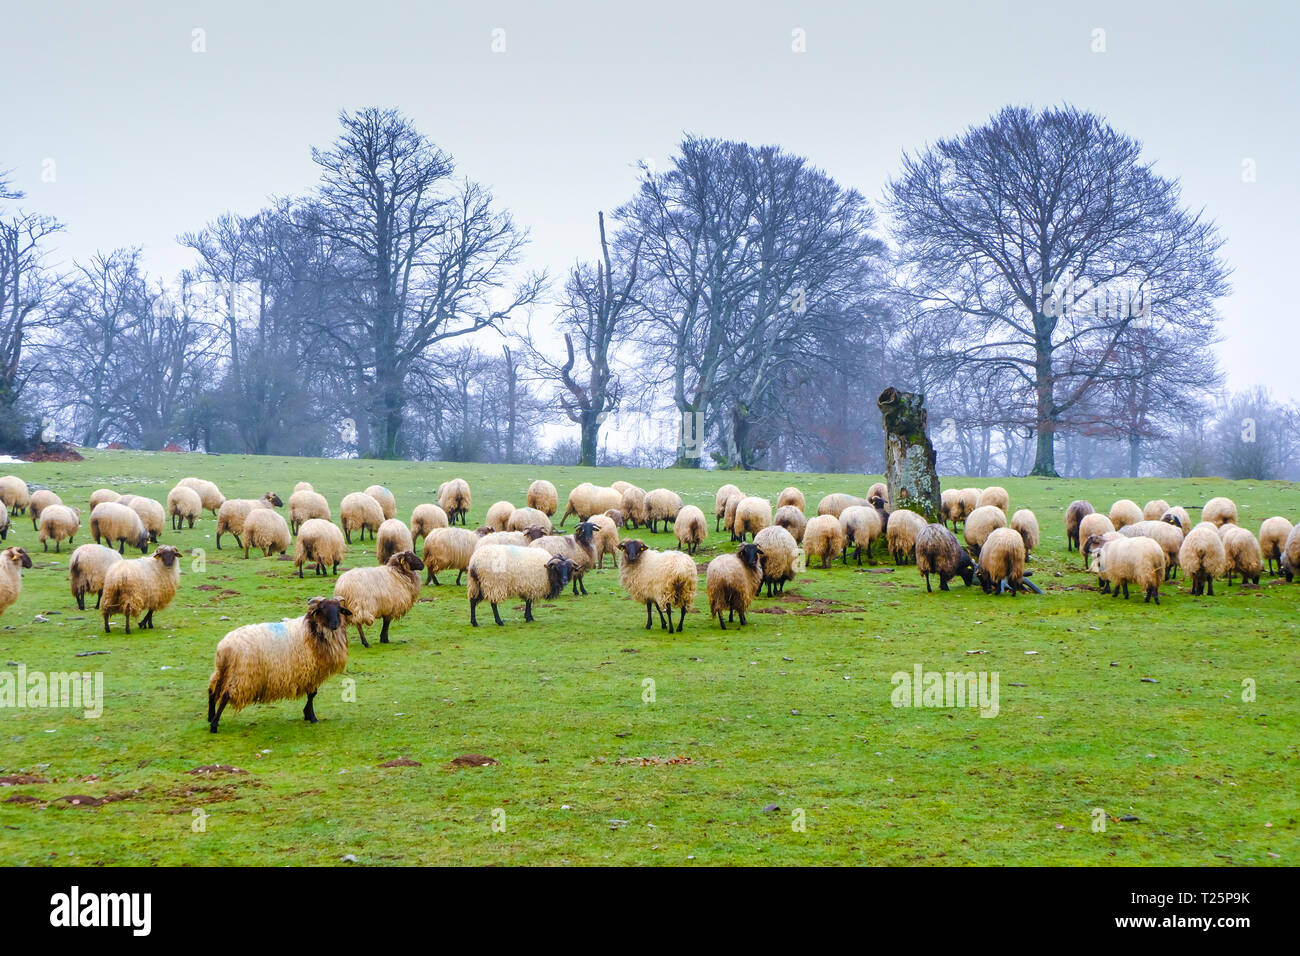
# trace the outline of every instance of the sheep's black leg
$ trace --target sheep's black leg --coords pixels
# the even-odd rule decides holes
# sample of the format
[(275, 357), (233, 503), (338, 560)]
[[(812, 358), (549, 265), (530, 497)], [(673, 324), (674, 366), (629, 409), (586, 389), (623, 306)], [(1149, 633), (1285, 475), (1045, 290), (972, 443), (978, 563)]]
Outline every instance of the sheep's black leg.
[(649, 600), (646, 601), (647, 621), (644, 629), (651, 629), (652, 625), (652, 602)]
[(431, 583), (438, 586), (437, 578), (431, 568), (427, 571), (425, 583), (427, 584)]
[(228, 694), (224, 694), (217, 707), (216, 714), (210, 722), (210, 733), (217, 733), (219, 721), (224, 710), (230, 698)]
[(125, 539), (121, 539), (119, 547), (119, 554), (124, 555), (124, 549)]
[(344, 527), (346, 544), (350, 545), (351, 541), (350, 540), (350, 530)]
[(1214, 596), (1213, 583), (1213, 577), (1209, 577), (1207, 582), (1208, 586), (1208, 596)]
[(717, 613), (718, 618), (721, 629), (726, 630), (726, 625), (723, 619), (720, 609)]
[(945, 578), (941, 575), (940, 580), (940, 590), (945, 591), (951, 590), (949, 589), (948, 582), (949, 579)]
[(357, 630), (362, 646), (368, 648), (370, 645), (365, 637), (361, 624), (356, 624)]
[(455, 583), (456, 587), (461, 585), (462, 577), (464, 572), (463, 571), (458, 571), (457, 578)]
[(728, 618), (729, 621), (734, 621), (735, 610), (733, 609), (729, 609)]
[(661, 630), (667, 625), (665, 625), (663, 609), (656, 605), (656, 610), (658, 611), (661, 622)]
[(743, 609), (738, 611), (740, 624), (743, 626), (747, 624), (745, 613)]
[[(102, 590), (97, 593), (97, 598), (95, 608), (97, 610), (99, 610), (101, 606), (102, 594)], [(84, 597), (82, 609), (84, 610)]]
[(476, 618), (476, 606), (480, 599), (471, 598), (470, 601), (471, 623), (472, 626), (477, 627), (478, 625)]
[(207, 720), (209, 724), (213, 723), (215, 716), (215, 710), (216, 698), (215, 691), (209, 689), (208, 698), (208, 709)]
[(319, 722), (314, 712), (313, 701), (317, 691), (312, 691), (307, 694), (306, 703), (303, 710), (304, 720), (314, 724)]
[[(503, 622), (499, 614), (498, 605), (493, 601), (492, 607), (495, 620), (498, 625), (503, 625)], [(530, 608), (526, 603), (526, 614), (530, 613)], [(530, 620), (530, 618), (526, 616), (525, 620)]]
[(389, 643), (388, 637), (388, 633), (390, 618), (384, 617), (381, 631), (380, 642), (383, 643)]
[[(927, 592), (932, 594), (932, 591), (929, 572), (924, 574), (926, 582)], [(941, 580), (941, 589), (943, 585)]]
[[(298, 577), (303, 580), (303, 566), (300, 564), (298, 567)], [(319, 567), (318, 565), (316, 573), (319, 574)]]
[(153, 617), (152, 619), (153, 610), (152, 609), (140, 620), (140, 626), (143, 627), (153, 628)]

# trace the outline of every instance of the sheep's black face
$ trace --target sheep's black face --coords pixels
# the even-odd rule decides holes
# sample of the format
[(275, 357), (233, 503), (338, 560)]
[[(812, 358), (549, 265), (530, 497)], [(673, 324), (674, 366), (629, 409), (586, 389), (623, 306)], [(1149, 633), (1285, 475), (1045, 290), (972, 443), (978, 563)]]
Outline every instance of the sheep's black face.
[(180, 551), (175, 546), (165, 545), (157, 549), (154, 557), (162, 562), (165, 567), (170, 568), (180, 559)]
[(1160, 518), (1164, 522), (1181, 528), (1181, 523), (1176, 515), (1171, 513), (1167, 513)]
[(590, 545), (597, 530), (596, 525), (588, 521), (584, 521), (578, 525), (574, 533), (574, 537), (577, 542), (584, 545)]
[(147, 553), (150, 541), (150, 537), (147, 530), (141, 533), (135, 543), (136, 547), (140, 550), (142, 554)]
[(755, 569), (759, 568), (763, 553), (762, 548), (752, 543), (748, 543), (743, 545), (738, 549), (737, 554), (740, 559), (747, 567)]
[(395, 555), (390, 558), (388, 563), (412, 572), (416, 572), (424, 570), (424, 564), (416, 554), (412, 551), (406, 551)]
[(345, 603), (340, 599), (335, 598), (313, 597), (308, 604), (308, 617), (324, 630), (337, 631), (341, 628), (346, 626), (348, 620), (352, 617), (352, 613)]
[(277, 508), (282, 507), (283, 503), (280, 497), (274, 493), (267, 493), (264, 499)]
[(1100, 549), (1104, 544), (1104, 538), (1100, 535), (1094, 534), (1084, 541), (1081, 551), (1085, 561), (1096, 551)]
[(22, 548), (11, 548), (10, 555), (12, 560), (23, 568), (28, 569), (32, 568), (33, 564), (31, 559), (27, 552)]
[(555, 598), (562, 592), (572, 577), (575, 566), (572, 561), (561, 555), (556, 555), (549, 560), (546, 567), (550, 586), (549, 598)]
[(522, 532), (529, 541), (536, 540), (547, 535), (548, 534), (547, 530), (540, 527), (533, 526), (526, 529)]
[(481, 537), (494, 532), (494, 529), (488, 526), (482, 526), (475, 529), (475, 534)]
[(639, 539), (629, 539), (619, 543), (619, 548), (624, 554), (629, 563), (635, 563), (647, 549), (646, 544)]
[(961, 576), (966, 586), (972, 586), (975, 571), (975, 567), (968, 553), (962, 551), (957, 566), (957, 574)]
[(985, 594), (993, 594), (993, 582), (991, 573), (987, 569), (980, 568), (977, 572), (978, 579)]
[(886, 506), (884, 499), (877, 495), (870, 498), (868, 502), (872, 507), (879, 511), (884, 511)]

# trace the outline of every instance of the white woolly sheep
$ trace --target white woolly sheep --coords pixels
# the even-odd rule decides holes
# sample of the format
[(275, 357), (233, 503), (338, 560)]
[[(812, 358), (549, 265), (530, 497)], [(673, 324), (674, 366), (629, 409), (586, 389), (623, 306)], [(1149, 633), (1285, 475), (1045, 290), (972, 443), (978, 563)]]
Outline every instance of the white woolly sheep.
[(308, 518), (299, 527), (295, 543), (294, 560), (300, 579), (302, 578), (304, 565), (311, 562), (317, 575), (337, 574), (339, 565), (346, 553), (346, 545), (342, 531), (330, 521), (322, 518)]
[(957, 529), (958, 524), (966, 519), (967, 514), (965, 498), (962, 489), (946, 489), (941, 492), (941, 512), (945, 523), (951, 520), (953, 532)]
[(1178, 525), (1180, 529), (1185, 535), (1191, 530), (1193, 526), (1188, 513), (1185, 509), (1180, 506), (1173, 506), (1165, 512), (1161, 519), (1166, 522)]
[(962, 547), (955, 534), (942, 524), (929, 523), (917, 535), (915, 553), (917, 569), (926, 582), (927, 591), (932, 593), (931, 574), (939, 575), (940, 590), (949, 591), (948, 582), (959, 575), (967, 587), (972, 585), (975, 572), (975, 566), (969, 554)]
[(867, 496), (868, 501), (874, 497), (879, 497), (887, 508), (890, 503), (890, 498), (887, 484), (883, 482), (876, 482), (868, 490)]
[(0, 541), (6, 540), (11, 524), (10, 518), (7, 509), (1, 501), (0, 504)]
[(1005, 488), (1001, 486), (989, 486), (979, 491), (976, 507), (993, 506), (998, 508), (1006, 514), (1009, 509), (1009, 496)]
[[(977, 574), (985, 594), (1000, 594), (1009, 590), (1013, 597), (1020, 591), (1026, 589), (1024, 568), (1025, 558), (1024, 542), (1019, 533), (1009, 527), (998, 527), (990, 532), (979, 550)], [(981, 507), (990, 507), (1001, 511), (995, 504)], [(982, 509), (976, 508), (976, 514)]]
[(379, 503), (385, 520), (395, 518), (397, 509), (396, 499), (392, 492), (384, 486), (372, 485), (363, 490), (365, 494), (369, 495)]
[(53, 539), (56, 543), (56, 552), (61, 551), (61, 544), (64, 539), (71, 543), (80, 527), (79, 513), (74, 509), (67, 506), (50, 504), (42, 510), (38, 540), (42, 543), (44, 551), (48, 551), (48, 540)]
[(1261, 525), (1258, 539), (1261, 547), (1262, 558), (1266, 561), (1269, 573), (1280, 573), (1280, 560), (1285, 550), (1286, 542), (1293, 529), (1292, 523), (1284, 517), (1274, 516), (1265, 520)]
[(340, 519), (346, 542), (350, 545), (352, 532), (359, 532), (361, 542), (365, 540), (365, 531), (369, 530), (373, 539), (384, 519), (382, 508), (374, 498), (362, 492), (353, 492), (343, 498), (340, 505)]
[(0, 499), (11, 514), (23, 514), (30, 504), (30, 493), (26, 481), (18, 476), (9, 475), (0, 478)]
[(408, 613), (418, 599), (421, 585), (420, 573), (425, 567), (413, 551), (406, 551), (392, 556), (384, 566), (349, 569), (337, 578), (333, 596), (343, 600), (352, 613), (352, 624), (356, 628), (363, 647), (370, 647), (364, 633), (364, 627), (369, 626), (377, 619), (382, 619), (380, 643), (388, 643), (388, 634), (391, 621), (400, 619)]
[(1282, 556), (1279, 560), (1279, 566), (1287, 582), (1292, 582), (1296, 575), (1300, 573), (1300, 525), (1296, 525), (1288, 536), (1284, 546)]
[(516, 510), (515, 506), (509, 501), (502, 500), (493, 503), (488, 509), (484, 521), (484, 525), (489, 527), (496, 531), (505, 531), (511, 516)]
[(558, 510), (558, 493), (555, 485), (548, 481), (539, 479), (532, 482), (527, 490), (526, 501), (526, 506), (537, 510), (550, 517)]
[(225, 498), (215, 483), (195, 477), (185, 477), (178, 482), (178, 486), (190, 487), (199, 494), (204, 509), (216, 514)]
[(974, 558), (978, 558), (981, 548), (994, 531), (1006, 527), (1006, 514), (1002, 509), (994, 505), (979, 506), (968, 515), (962, 532)]
[(167, 519), (167, 514), (161, 503), (151, 498), (140, 496), (132, 496), (127, 506), (137, 513), (150, 536), (151, 541), (156, 542), (163, 529), (164, 523)]
[[(1094, 536), (1100, 536), (1117, 531), (1108, 515), (1097, 512), (1085, 514), (1081, 519), (1078, 528), (1077, 541), (1083, 542)], [(1087, 568), (1087, 559), (1084, 555), (1084, 567)], [(1080, 552), (1082, 556), (1082, 546)]]
[(606, 514), (592, 515), (588, 520), (595, 524), (597, 529), (594, 541), (597, 554), (597, 569), (603, 568), (603, 560), (606, 555), (612, 556), (617, 565), (619, 551), (619, 537), (618, 528), (622, 525), (621, 516), (616, 510)]
[(629, 539), (620, 543), (619, 576), (620, 584), (634, 601), (645, 604), (647, 615), (646, 629), (652, 628), (652, 609), (657, 610), (660, 616), (661, 628), (665, 627), (664, 611), (667, 610), (667, 630), (673, 634), (672, 610), (676, 607), (680, 613), (675, 632), (682, 632), (686, 612), (693, 608), (698, 582), (698, 573), (694, 560), (682, 552), (649, 550), (641, 539)]
[(773, 519), (773, 525), (783, 527), (793, 536), (797, 543), (802, 543), (805, 529), (808, 521), (803, 511), (792, 505), (786, 505), (777, 509)]
[(302, 491), (314, 491), (314, 487), (311, 482), (299, 481), (294, 486), (291, 493), (296, 493)]
[(1109, 517), (1114, 527), (1118, 531), (1128, 524), (1134, 524), (1143, 520), (1143, 510), (1131, 499), (1124, 498), (1116, 501), (1112, 506), (1109, 513)]
[(31, 493), (28, 512), (32, 518), (34, 531), (38, 528), (40, 515), (43, 509), (51, 505), (63, 505), (62, 499), (54, 492), (48, 489), (39, 489)]
[(1126, 600), (1129, 596), (1129, 583), (1138, 586), (1144, 593), (1144, 604), (1153, 601), (1159, 606), (1159, 584), (1166, 576), (1166, 553), (1155, 539), (1142, 536), (1125, 537), (1122, 533), (1104, 545), (1097, 554), (1094, 568), (1104, 585), (1101, 593), (1110, 593), (1117, 598), (1121, 592)]
[(289, 521), (292, 533), (297, 535), (305, 522), (314, 519), (332, 521), (332, 511), (325, 496), (309, 488), (294, 491), (289, 498)]
[(238, 547), (242, 549), (244, 545), (242, 537), (246, 520), (254, 510), (269, 510), (283, 506), (281, 499), (274, 492), (268, 492), (259, 499), (227, 499), (219, 506), (216, 530), (216, 548), (221, 550), (221, 537), (223, 533), (228, 533), (235, 537)]
[(245, 559), (249, 557), (251, 547), (260, 549), (265, 557), (269, 557), (273, 554), (285, 554), (293, 541), (288, 524), (278, 512), (272, 509), (259, 507), (253, 509), (245, 520), (241, 536)]
[(544, 535), (532, 541), (529, 546), (568, 558), (572, 563), (572, 586), (574, 595), (587, 594), (583, 580), (585, 572), (592, 569), (596, 562), (596, 550), (594, 542), (597, 526), (589, 520), (580, 523), (572, 535)]
[(1238, 510), (1236, 505), (1231, 499), (1224, 497), (1216, 497), (1208, 501), (1202, 510), (1202, 520), (1211, 522), (1217, 526), (1221, 526), (1226, 523), (1238, 524)]
[(381, 524), (376, 537), (376, 556), (378, 564), (383, 565), (395, 554), (408, 551), (413, 552), (415, 548), (412, 536), (406, 525), (397, 518), (387, 519)]
[(734, 531), (734, 523), (736, 510), (739, 505), (747, 496), (739, 492), (730, 495), (724, 503), (723, 528), (731, 534), (733, 542), (735, 540)]
[(539, 510), (527, 507), (514, 510), (507, 522), (506, 528), (501, 530), (512, 531), (526, 531), (532, 528), (540, 528), (546, 535), (552, 532), (552, 524), (549, 517)]
[(822, 498), (818, 505), (817, 512), (818, 516), (830, 515), (838, 519), (843, 510), (848, 507), (865, 505), (869, 503), (867, 499), (841, 493), (833, 493)]
[(634, 486), (631, 483), (624, 480), (618, 480), (611, 483), (610, 487), (621, 494), (625, 492), (627, 488)]
[(782, 490), (777, 498), (776, 507), (778, 510), (783, 507), (792, 506), (796, 508), (802, 513), (806, 510), (806, 502), (805, 497), (801, 490), (793, 485)]
[(1091, 503), (1082, 499), (1074, 501), (1068, 506), (1065, 517), (1065, 525), (1067, 537), (1067, 551), (1078, 550), (1080, 543), (1081, 523), (1086, 516), (1094, 514), (1095, 510)]
[(99, 609), (105, 578), (109, 568), (124, 559), (116, 550), (96, 544), (90, 543), (78, 547), (72, 554), (69, 563), (70, 588), (80, 610), (85, 610), (85, 594), (94, 592), (97, 597), (95, 609)]
[(706, 570), (706, 591), (710, 606), (710, 618), (716, 616), (722, 629), (727, 628), (722, 613), (727, 612), (727, 620), (733, 620), (738, 613), (741, 627), (747, 623), (745, 612), (760, 591), (764, 575), (763, 564), (764, 554), (760, 546), (753, 543), (745, 543), (740, 545), (736, 553), (719, 555), (710, 562)]
[(0, 614), (16, 602), (21, 595), (21, 569), (32, 567), (32, 561), (24, 548), (11, 546), (0, 553)]
[(499, 613), (499, 604), (510, 598), (523, 598), (525, 609), (524, 622), (533, 622), (532, 606), (535, 601), (555, 599), (563, 590), (573, 574), (573, 561), (562, 555), (554, 555), (540, 548), (489, 545), (475, 550), (468, 567), (467, 595), (469, 600), (471, 625), (477, 627), (476, 610), (478, 603), (485, 600), (491, 604), (495, 621), (499, 626), (504, 624)]
[(900, 509), (889, 513), (886, 537), (889, 550), (897, 566), (915, 561), (915, 547), (917, 536), (927, 523), (924, 517), (913, 511), (906, 509)]
[(837, 516), (830, 514), (821, 514), (808, 520), (804, 533), (802, 546), (810, 562), (813, 557), (820, 557), (822, 561), (821, 567), (825, 569), (829, 568), (834, 558), (842, 554), (846, 547), (846, 539)]
[[(660, 488), (646, 492), (646, 517), (652, 534), (657, 531), (659, 522), (664, 522), (666, 531), (667, 524), (675, 520), (682, 507), (682, 498), (670, 489)], [(770, 520), (770, 504), (769, 507), (769, 522)]]
[(454, 478), (442, 484), (439, 488), (437, 498), (437, 503), (447, 515), (450, 523), (454, 525), (458, 522), (463, 525), (466, 523), (466, 516), (472, 505), (472, 498), (469, 484), (461, 478)]
[(426, 583), (439, 584), (435, 574), (440, 571), (455, 569), (458, 573), (455, 583), (458, 585), (481, 538), (473, 530), (447, 527), (430, 529), (425, 538), (423, 555), (426, 571)]
[(853, 545), (855, 549), (855, 561), (861, 566), (862, 553), (865, 548), (869, 565), (874, 565), (873, 544), (882, 534), (882, 522), (878, 512), (873, 506), (850, 506), (842, 511), (839, 517), (839, 521), (845, 540), (843, 559), (847, 565), (848, 546)]
[(121, 494), (112, 489), (104, 488), (99, 488), (90, 495), (89, 508), (92, 512), (98, 504), (105, 502), (116, 502), (122, 497)]
[(90, 517), (90, 531), (95, 542), (100, 544), (101, 538), (110, 543), (115, 541), (119, 543), (119, 553), (124, 553), (125, 544), (129, 542), (143, 553), (147, 553), (149, 545), (149, 533), (134, 510), (117, 502), (105, 502), (96, 506)]
[(1026, 559), (1028, 559), (1033, 549), (1038, 547), (1040, 536), (1039, 526), (1036, 517), (1030, 509), (1021, 509), (1013, 513), (1009, 527), (1021, 534), (1025, 545)]
[(1164, 515), (1170, 508), (1168, 502), (1162, 499), (1155, 499), (1147, 502), (1143, 508), (1143, 519), (1155, 521), (1161, 520)]
[(202, 500), (199, 495), (194, 489), (183, 486), (176, 486), (168, 493), (166, 509), (171, 519), (172, 531), (180, 531), (188, 519), (188, 527), (192, 529), (195, 521), (203, 512)]
[(674, 534), (678, 542), (678, 547), (694, 554), (707, 535), (707, 522), (703, 511), (695, 505), (686, 505), (680, 510), (674, 523)]
[(735, 541), (744, 541), (747, 535), (752, 536), (762, 529), (770, 526), (772, 522), (772, 510), (770, 502), (763, 498), (752, 496), (743, 499), (737, 504), (734, 515), (732, 536)]
[(1251, 584), (1258, 585), (1263, 569), (1262, 551), (1259, 542), (1250, 530), (1233, 525), (1225, 525), (1226, 531), (1222, 536), (1225, 552), (1225, 573), (1228, 585), (1231, 586), (1234, 574), (1240, 576), (1243, 584)]
[(479, 536), (477, 547), (490, 546), (506, 546), (527, 547), (532, 541), (546, 533), (544, 529), (538, 528), (531, 528), (524, 531), (492, 532), (488, 528), (484, 527), (475, 530), (475, 534)]
[(417, 542), (435, 528), (444, 528), (450, 525), (446, 514), (439, 506), (429, 503), (424, 503), (419, 505), (413, 510), (409, 524), (413, 540)]
[(570, 493), (559, 526), (563, 526), (569, 515), (576, 515), (579, 520), (586, 520), (595, 514), (603, 513), (611, 509), (621, 509), (623, 497), (621, 493), (612, 488), (596, 486), (587, 481), (576, 486)]
[(1208, 586), (1208, 595), (1213, 596), (1213, 578), (1223, 575), (1226, 565), (1226, 553), (1222, 542), (1212, 523), (1207, 522), (1195, 526), (1185, 537), (1179, 553), (1179, 563), (1188, 579), (1192, 582), (1192, 595), (1199, 596), (1205, 594)]
[(767, 586), (767, 596), (771, 597), (775, 594), (783, 593), (786, 582), (793, 580), (799, 568), (799, 548), (792, 535), (783, 528), (774, 525), (763, 529), (755, 536), (754, 542), (760, 549), (763, 556), (762, 566), (763, 570), (762, 584)]
[(622, 496), (621, 503), (618, 509), (623, 513), (625, 520), (625, 527), (636, 528), (642, 526), (648, 526), (649, 522), (645, 490), (637, 486), (628, 484), (621, 491)]
[(170, 604), (178, 589), (181, 571), (179, 549), (169, 545), (162, 545), (151, 556), (128, 560), (124, 560), (110, 566), (105, 576), (100, 606), (105, 632), (110, 633), (110, 618), (118, 613), (125, 617), (126, 633), (130, 634), (132, 617), (138, 617), (139, 628), (154, 628), (153, 616), (155, 612), (163, 610)]
[(720, 487), (715, 496), (715, 531), (720, 530), (720, 525), (725, 513), (726, 504), (729, 498), (735, 495), (741, 498), (745, 497), (739, 488), (733, 484), (728, 483)]
[(1176, 576), (1178, 565), (1178, 555), (1184, 539), (1181, 529), (1175, 524), (1157, 520), (1146, 520), (1124, 527), (1119, 533), (1125, 537), (1145, 537), (1156, 541), (1165, 553), (1167, 580)]

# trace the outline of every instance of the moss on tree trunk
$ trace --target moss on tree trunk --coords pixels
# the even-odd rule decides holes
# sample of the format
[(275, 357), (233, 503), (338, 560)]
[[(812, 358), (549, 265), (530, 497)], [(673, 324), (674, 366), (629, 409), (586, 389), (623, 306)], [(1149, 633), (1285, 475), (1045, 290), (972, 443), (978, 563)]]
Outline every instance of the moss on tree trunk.
[(927, 415), (922, 394), (902, 392), (891, 386), (879, 395), (878, 406), (882, 412), (885, 436), (885, 479), (889, 492), (891, 509), (907, 509), (919, 513), (929, 522), (936, 523), (942, 520), (940, 506), (940, 484), (936, 470), (936, 455), (927, 433)]

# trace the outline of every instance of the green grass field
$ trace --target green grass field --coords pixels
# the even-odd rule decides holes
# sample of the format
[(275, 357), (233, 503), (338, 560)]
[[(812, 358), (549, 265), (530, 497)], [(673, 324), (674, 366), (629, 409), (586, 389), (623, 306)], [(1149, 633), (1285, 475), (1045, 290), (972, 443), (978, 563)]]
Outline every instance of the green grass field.
[[(644, 629), (645, 611), (623, 595), (612, 569), (587, 575), (588, 598), (563, 595), (525, 626), (521, 606), (502, 608), (507, 625), (470, 628), (465, 590), (446, 575), (392, 631), (393, 643), (364, 649), (354, 640), (346, 673), (327, 682), (316, 699), (317, 726), (301, 720), (301, 699), (227, 713), (216, 736), (204, 721), (214, 645), (233, 626), (300, 614), (309, 596), (331, 592), (334, 578), (297, 580), (291, 562), (213, 549), (214, 519), (161, 540), (208, 551), (202, 572), (186, 557), (180, 595), (149, 631), (104, 635), (98, 614), (78, 611), (67, 586), (67, 554), (42, 553), (28, 517), (16, 516), (7, 542), (32, 552), (20, 599), (0, 620), (0, 671), (103, 671), (104, 705), (99, 720), (69, 709), (0, 709), (0, 776), (32, 775), (47, 782), (0, 787), (0, 862), (11, 865), (335, 865), (351, 854), (359, 865), (460, 864), (796, 864), (1295, 865), (1299, 855), (1300, 587), (1267, 576), (1259, 589), (1219, 585), (1217, 598), (1192, 598), (1180, 580), (1163, 588), (1161, 606), (1101, 597), (1063, 541), (1062, 510), (1078, 496), (1106, 511), (1118, 496), (1196, 506), (1218, 493), (1233, 496), (1251, 530), (1273, 513), (1300, 519), (1300, 487), (1272, 482), (1005, 479), (1013, 505), (1035, 510), (1045, 539), (1030, 563), (1046, 595), (988, 598), (977, 587), (927, 595), (915, 567), (837, 565), (800, 574), (780, 601), (759, 597), (747, 628), (722, 630), (708, 620), (703, 586), (682, 635)], [(671, 487), (711, 516), (714, 491), (725, 480), (772, 498), (789, 483), (801, 487), (810, 505), (832, 490), (863, 494), (873, 478), (854, 475), (731, 474), (99, 452), (80, 463), (3, 466), (84, 509), (80, 544), (88, 541), (87, 496), (100, 485), (164, 499), (174, 481), (191, 473), (217, 481), (227, 497), (288, 496), (295, 481), (310, 480), (336, 511), (342, 495), (379, 482), (395, 492), (403, 521), (450, 476), (466, 477), (475, 495), (470, 528), (498, 498), (521, 504), (531, 479), (550, 478), (562, 495), (581, 480)], [(975, 709), (893, 708), (891, 675), (921, 664), (926, 670), (999, 672), (1000, 713), (986, 720)], [(499, 766), (456, 768), (450, 761), (466, 753), (492, 756)], [(348, 566), (374, 563), (373, 543), (352, 543)], [(697, 561), (730, 549), (725, 532), (711, 535)], [(245, 773), (190, 774), (201, 765), (232, 765)], [(632, 533), (669, 548), (672, 534)], [(355, 680), (355, 702), (344, 701), (344, 678)], [(114, 798), (88, 807), (63, 797)], [(1094, 807), (1105, 811), (1105, 832), (1094, 829)], [(1257, 699), (1244, 701), (1243, 681), (1253, 682)], [(402, 756), (422, 765), (380, 766)]]

